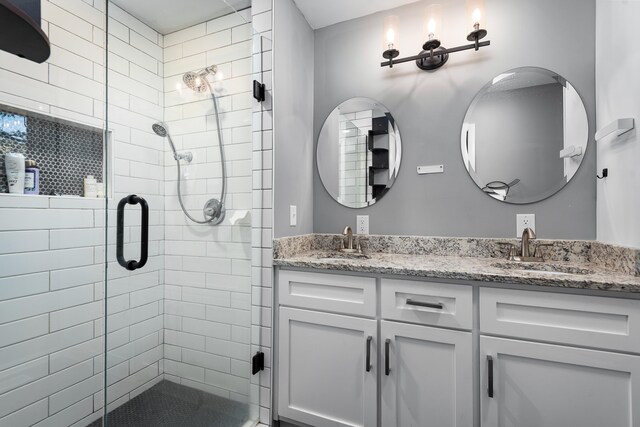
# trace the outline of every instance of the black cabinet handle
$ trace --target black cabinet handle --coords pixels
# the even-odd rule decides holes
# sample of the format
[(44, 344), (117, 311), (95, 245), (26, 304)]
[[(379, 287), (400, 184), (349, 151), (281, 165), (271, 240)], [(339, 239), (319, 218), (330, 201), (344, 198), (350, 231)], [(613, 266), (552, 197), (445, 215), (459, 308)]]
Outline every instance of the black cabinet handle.
[(371, 364), (371, 348), (372, 336), (368, 336), (366, 342), (366, 372), (370, 372), (372, 367)]
[(390, 371), (390, 358), (389, 354), (390, 346), (390, 339), (386, 339), (385, 342), (385, 375), (389, 377)]
[(488, 387), (487, 391), (490, 398), (494, 398), (494, 383), (493, 385), (494, 380), (493, 375), (494, 377), (493, 366), (493, 357), (489, 355), (487, 356), (488, 370)]
[[(136, 195), (130, 195), (125, 197), (118, 203), (117, 210), (117, 232), (116, 257), (119, 264), (126, 269), (132, 271), (141, 268), (146, 264), (148, 257), (149, 211), (146, 200)], [(128, 261), (124, 259), (124, 209), (127, 204), (135, 205), (140, 203), (141, 207), (141, 252), (139, 261), (131, 260)]]
[(441, 303), (432, 303), (417, 301), (411, 299), (407, 299), (406, 301), (406, 305), (409, 305), (423, 307), (429, 308), (440, 309), (440, 310), (444, 308), (444, 305)]

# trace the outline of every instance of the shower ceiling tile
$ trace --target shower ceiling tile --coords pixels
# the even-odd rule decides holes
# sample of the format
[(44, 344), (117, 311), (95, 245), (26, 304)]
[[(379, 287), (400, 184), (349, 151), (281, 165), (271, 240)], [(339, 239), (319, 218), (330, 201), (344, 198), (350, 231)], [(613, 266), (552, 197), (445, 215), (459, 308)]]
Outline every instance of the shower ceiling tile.
[(229, 5), (237, 10), (245, 9), (251, 5), (251, 0), (228, 0), (224, 1), (198, 0), (191, 0), (179, 2), (172, 0), (139, 1), (135, 2), (128, 0), (111, 0), (117, 5), (160, 33), (167, 34), (216, 18), (233, 13)]

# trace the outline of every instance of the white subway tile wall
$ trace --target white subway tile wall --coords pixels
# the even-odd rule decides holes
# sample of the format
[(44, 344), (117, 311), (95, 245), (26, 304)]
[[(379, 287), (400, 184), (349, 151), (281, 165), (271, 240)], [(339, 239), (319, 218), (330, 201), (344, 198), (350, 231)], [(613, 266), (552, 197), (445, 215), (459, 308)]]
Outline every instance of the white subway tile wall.
[(348, 205), (363, 206), (372, 199), (371, 188), (368, 182), (368, 169), (371, 164), (371, 160), (368, 156), (367, 139), (368, 132), (372, 129), (373, 110), (365, 110), (338, 115), (339, 131), (340, 162), (339, 169), (339, 202)]
[(266, 84), (265, 102), (254, 103), (252, 143), (253, 147), (252, 162), (252, 186), (253, 208), (252, 213), (251, 300), (252, 306), (251, 355), (259, 351), (264, 352), (265, 370), (251, 378), (252, 385), (259, 387), (259, 422), (271, 426), (272, 354), (272, 295), (273, 281), (272, 258), (272, 236), (273, 222), (272, 217), (273, 195), (272, 187), (273, 179), (273, 118), (272, 111), (274, 98), (272, 72), (272, 19), (273, 0), (252, 0), (252, 19), (254, 32), (253, 41), (253, 79)]
[(252, 404), (257, 418), (259, 387), (251, 384), (250, 360), (251, 355), (251, 273), (252, 145), (252, 72), (252, 46), (251, 9), (245, 9), (236, 14), (231, 14), (166, 35), (164, 45), (164, 86), (165, 120), (178, 151), (193, 152), (193, 162), (182, 169), (182, 188), (185, 207), (196, 218), (203, 219), (202, 209), (207, 199), (220, 197), (222, 177), (215, 112), (210, 94), (193, 92), (182, 82), (184, 73), (216, 65), (218, 72), (208, 78), (218, 102), (227, 176), (226, 217), (220, 226), (198, 225), (188, 220), (182, 211), (177, 198), (177, 167), (171, 151), (165, 151), (165, 249), (166, 259), (164, 309), (164, 375), (166, 379), (232, 399)]
[[(98, 417), (102, 403), (93, 396), (102, 390), (103, 379), (102, 374), (103, 331), (102, 326), (104, 299), (102, 283), (104, 279), (104, 264), (95, 258), (98, 250), (104, 243), (104, 224), (98, 219), (103, 208), (93, 200), (66, 198), (30, 197), (1, 195), (0, 221), (4, 226), (0, 232), (0, 239), (3, 243), (0, 258), (0, 426), (42, 425), (70, 425), (85, 419), (89, 421)], [(111, 232), (109, 240), (116, 235)]]

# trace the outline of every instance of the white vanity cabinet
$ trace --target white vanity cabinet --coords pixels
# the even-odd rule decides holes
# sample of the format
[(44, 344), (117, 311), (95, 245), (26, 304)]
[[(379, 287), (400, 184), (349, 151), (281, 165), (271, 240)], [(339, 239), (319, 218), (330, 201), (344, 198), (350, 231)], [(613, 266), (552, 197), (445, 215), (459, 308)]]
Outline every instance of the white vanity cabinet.
[(636, 356), (587, 349), (481, 336), (481, 399), (482, 427), (640, 427), (640, 357)]
[(381, 386), (382, 426), (387, 427), (464, 427), (473, 425), (472, 348), (472, 338), (470, 333), (382, 320), (381, 325), (381, 344), (383, 348), (381, 368), (382, 374)]
[(539, 287), (526, 290), (492, 286), (484, 283), (451, 284), (432, 281), (280, 270), (277, 285), (278, 314), (276, 395), (278, 415), (289, 421), (310, 426), (425, 427), (640, 427), (640, 301), (632, 298), (618, 298), (551, 292)]
[[(278, 279), (278, 348), (277, 399), (278, 415), (288, 420), (312, 426), (421, 427), (471, 427), (473, 423), (472, 354), (472, 332), (433, 327), (443, 325), (471, 330), (472, 298), (471, 287), (399, 280), (382, 280), (379, 285), (375, 278), (281, 270)], [(378, 303), (378, 295), (387, 295), (381, 310)], [(380, 389), (381, 407), (377, 404)]]
[(378, 327), (375, 319), (376, 307), (376, 280), (372, 278), (282, 270), (279, 275), (277, 286), (279, 307), (278, 338), (278, 415), (293, 421), (319, 427), (332, 426), (377, 426), (377, 379), (378, 365), (377, 361)]
[(377, 378), (376, 359), (377, 327), (375, 320), (290, 308), (281, 306), (279, 313), (279, 415), (314, 426), (375, 426), (377, 422)]
[[(640, 427), (640, 355), (622, 354), (613, 351), (639, 352), (640, 348), (640, 301), (586, 296), (488, 288), (480, 288), (480, 315), (481, 409), (482, 427), (545, 427), (568, 426), (593, 427)], [(530, 340), (545, 341), (549, 343), (534, 342)], [(503, 337), (486, 336), (491, 334)]]

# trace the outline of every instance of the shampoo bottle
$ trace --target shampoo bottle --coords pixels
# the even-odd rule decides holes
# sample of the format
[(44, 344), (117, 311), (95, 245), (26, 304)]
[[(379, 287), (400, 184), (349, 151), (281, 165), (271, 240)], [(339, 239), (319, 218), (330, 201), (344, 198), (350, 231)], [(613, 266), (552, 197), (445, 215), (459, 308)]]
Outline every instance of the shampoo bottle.
[(84, 180), (84, 197), (87, 198), (96, 198), (97, 196), (97, 181), (93, 175), (88, 175)]
[(7, 153), (5, 156), (5, 167), (7, 178), (9, 193), (16, 194), (24, 194), (25, 170), (25, 159), (23, 155), (19, 153)]
[(39, 194), (39, 179), (40, 171), (35, 161), (33, 160), (25, 160), (25, 173), (24, 194)]

